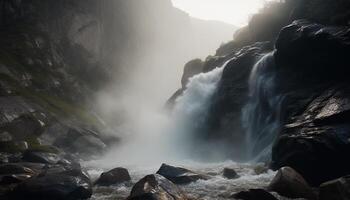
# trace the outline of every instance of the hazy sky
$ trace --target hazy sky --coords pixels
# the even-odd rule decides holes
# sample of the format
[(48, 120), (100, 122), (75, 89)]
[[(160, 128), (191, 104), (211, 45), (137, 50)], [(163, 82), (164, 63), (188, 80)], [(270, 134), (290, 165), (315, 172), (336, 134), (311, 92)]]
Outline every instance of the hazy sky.
[(187, 12), (192, 16), (198, 18), (210, 20), (215, 20), (224, 21), (224, 22), (239, 26), (245, 25), (248, 21), (250, 15), (256, 12), (263, 6), (265, 1), (272, 1), (270, 0), (172, 0), (174, 6), (179, 8)]

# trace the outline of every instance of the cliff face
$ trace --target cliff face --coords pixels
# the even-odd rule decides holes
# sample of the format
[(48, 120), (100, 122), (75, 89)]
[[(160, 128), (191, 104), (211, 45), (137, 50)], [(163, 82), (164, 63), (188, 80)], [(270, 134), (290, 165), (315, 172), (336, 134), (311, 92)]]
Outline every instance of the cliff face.
[[(98, 118), (87, 109), (85, 105), (89, 105), (88, 100), (92, 95), (94, 90), (100, 86), (106, 79), (104, 63), (101, 63), (102, 53), (100, 44), (103, 37), (102, 22), (100, 15), (100, 5), (95, 1), (12, 1), (2, 0), (0, 4), (1, 13), (0, 24), (0, 42), (2, 47), (0, 52), (1, 118), (1, 133), (10, 136), (1, 145), (4, 152), (20, 152), (17, 143), (21, 142), (25, 144), (25, 148), (48, 148), (48, 145), (53, 145), (74, 153), (82, 153), (86, 155), (101, 152), (106, 146), (96, 131), (103, 127)], [(69, 141), (70, 137), (76, 138), (76, 141)], [(91, 145), (92, 148), (85, 148)]]
[[(347, 9), (350, 5), (348, 1), (316, 1), (288, 1), (268, 4), (259, 14), (253, 16), (248, 26), (238, 30), (234, 40), (220, 47), (215, 56), (209, 57), (203, 62), (190, 61), (186, 67), (182, 82), (197, 73), (206, 72), (223, 65), (227, 61), (221, 80), (215, 94), (211, 100), (208, 117), (203, 126), (208, 127), (207, 132), (197, 133), (199, 138), (204, 138), (208, 141), (220, 141), (230, 149), (228, 157), (263, 160), (270, 162), (273, 169), (278, 169), (284, 166), (291, 166), (303, 175), (309, 183), (316, 186), (326, 181), (349, 174), (349, 167), (345, 158), (349, 153), (349, 121), (348, 114), (349, 100), (348, 84), (349, 30), (349, 24), (350, 20)], [(183, 86), (167, 103), (171, 104), (187, 88)]]
[[(102, 36), (101, 22), (98, 9), (99, 5), (93, 1), (77, 1), (73, 2), (65, 1), (47, 1), (43, 2), (33, 1), (1, 1), (1, 18), (2, 68), (3, 74), (15, 79), (21, 85), (38, 91), (42, 91), (63, 97), (68, 100), (78, 100), (79, 96), (89, 93), (88, 90), (94, 88), (98, 83), (94, 86), (89, 84), (92, 77), (86, 77), (81, 74), (89, 75), (93, 71), (98, 72), (103, 70), (96, 70), (101, 59), (100, 43)], [(97, 81), (100, 78), (95, 77)]]
[[(151, 80), (155, 77), (174, 79), (179, 70), (178, 66), (184, 61), (192, 57), (201, 57), (213, 51), (223, 38), (231, 39), (234, 27), (216, 22), (208, 22), (191, 18), (185, 13), (173, 7), (171, 1), (157, 0), (150, 1), (128, 0), (109, 0), (105, 1), (85, 0), (70, 1), (66, 0), (55, 0), (41, 1), (31, 0), (25, 1), (0, 0), (0, 96), (1, 104), (0, 108), (1, 120), (0, 124), (1, 134), (9, 135), (10, 139), (4, 143), (16, 149), (16, 142), (33, 143), (43, 145), (52, 145), (73, 153), (93, 154), (104, 150), (107, 144), (118, 141), (106, 135), (107, 130), (105, 125), (94, 113), (92, 108), (95, 107), (95, 94), (111, 83), (118, 88), (143, 82), (149, 90), (156, 84), (163, 85), (157, 80)], [(212, 36), (203, 47), (201, 38), (206, 37)]]

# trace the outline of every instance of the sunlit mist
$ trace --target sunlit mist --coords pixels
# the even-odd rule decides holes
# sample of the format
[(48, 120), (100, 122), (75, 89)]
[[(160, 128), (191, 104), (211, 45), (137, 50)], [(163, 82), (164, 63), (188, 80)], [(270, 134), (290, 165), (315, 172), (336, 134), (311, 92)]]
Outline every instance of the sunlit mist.
[(179, 8), (187, 12), (192, 16), (198, 18), (209, 20), (216, 20), (221, 21), (238, 26), (246, 25), (251, 14), (256, 13), (259, 9), (263, 7), (264, 3), (268, 1), (273, 1), (271, 0), (247, 0), (243, 1), (235, 0), (172, 0), (174, 6)]

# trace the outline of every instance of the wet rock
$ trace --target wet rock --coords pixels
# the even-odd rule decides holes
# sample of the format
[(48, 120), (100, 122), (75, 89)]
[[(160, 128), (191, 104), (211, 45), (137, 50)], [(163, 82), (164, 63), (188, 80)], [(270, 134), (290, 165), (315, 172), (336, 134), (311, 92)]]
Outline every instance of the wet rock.
[(159, 174), (163, 176), (171, 181), (176, 184), (186, 184), (197, 181), (198, 180), (205, 180), (209, 179), (209, 177), (189, 170), (184, 168), (178, 167), (174, 167), (166, 164), (162, 164), (162, 165), (158, 171), (157, 170), (157, 174)]
[(350, 87), (342, 85), (335, 88), (329, 89), (314, 98), (300, 115), (294, 118), (292, 123), (286, 125), (282, 131), (282, 136), (279, 137), (275, 143), (272, 150), (272, 160), (271, 167), (274, 169), (284, 166), (290, 166), (300, 172), (309, 183), (314, 186), (318, 186), (322, 183), (331, 180), (344, 176), (350, 173), (350, 163), (344, 162), (344, 158), (350, 153), (350, 144), (348, 138), (350, 137), (349, 114), (348, 103), (350, 100), (348, 96)]
[(0, 175), (13, 174), (28, 174), (32, 175), (36, 173), (31, 169), (19, 163), (15, 163), (17, 164), (1, 164), (0, 167)]
[(116, 168), (106, 172), (102, 173), (98, 180), (94, 183), (97, 185), (104, 186), (108, 186), (116, 184), (118, 184), (126, 182), (131, 181), (131, 178), (127, 169), (123, 168)]
[(289, 167), (284, 167), (279, 170), (274, 178), (269, 185), (268, 188), (269, 191), (273, 191), (283, 196), (291, 198), (300, 198), (313, 199), (317, 199), (316, 195), (315, 194), (312, 189), (300, 174), (293, 169)]
[(239, 178), (239, 176), (234, 169), (228, 168), (224, 168), (222, 173), (225, 178), (230, 179), (234, 179)]
[(13, 189), (10, 195), (11, 199), (41, 199), (64, 200), (68, 199), (72, 200), (87, 199), (91, 197), (92, 193), (92, 186), (89, 178), (80, 169), (71, 170), (62, 172), (42, 174), (38, 176), (29, 179), (21, 183)]
[(261, 163), (261, 164), (256, 165), (253, 170), (254, 170), (255, 174), (259, 175), (262, 174), (267, 173), (269, 169), (265, 164)]
[(154, 175), (149, 175), (145, 177), (135, 184), (128, 198), (128, 200), (187, 200), (187, 198), (185, 194), (174, 184), (170, 181), (168, 180), (164, 177), (158, 174), (152, 174)]
[(25, 174), (12, 174), (10, 175), (0, 175), (0, 185), (4, 185), (15, 184), (20, 183), (32, 177), (31, 175)]
[(0, 164), (8, 163), (10, 161), (8, 160), (9, 154), (1, 152), (0, 155)]
[(22, 115), (17, 118), (13, 120), (3, 128), (5, 130), (10, 133), (16, 140), (24, 140), (29, 137), (35, 136), (36, 135), (40, 135), (43, 131), (43, 123), (41, 122), (37, 119), (30, 115)]
[(88, 129), (76, 127), (73, 127), (66, 130), (66, 134), (63, 135), (57, 138), (53, 144), (53, 145), (58, 147), (68, 152), (74, 153), (78, 153), (83, 157), (88, 157), (92, 155), (96, 155), (100, 154), (105, 151), (106, 145), (99, 137), (98, 133)]
[(238, 200), (278, 200), (276, 197), (267, 191), (262, 189), (249, 189), (251, 190), (239, 192), (230, 197)]
[(41, 173), (44, 168), (48, 166), (47, 165), (43, 163), (38, 163), (26, 162), (20, 161), (22, 162), (12, 163), (8, 163), (11, 165), (17, 165), (21, 167), (29, 168), (31, 170), (35, 172), (35, 174), (37, 174)]
[[(292, 76), (283, 76), (286, 80), (281, 80), (283, 84), (286, 81), (296, 84), (310, 84), (310, 81), (321, 81), (325, 82), (334, 80), (336, 77), (338, 82), (346, 80), (349, 70), (347, 66), (348, 60), (348, 53), (350, 49), (349, 43), (350, 39), (348, 35), (349, 27), (345, 26), (326, 26), (305, 20), (297, 20), (282, 29), (276, 43), (276, 49), (277, 49), (275, 57), (277, 66), (283, 66), (283, 68), (292, 70), (295, 74)], [(297, 77), (301, 82), (295, 82)]]
[(24, 151), (28, 149), (28, 143), (24, 141), (1, 141), (0, 144), (0, 150), (1, 152), (12, 153), (16, 153)]
[(204, 64), (202, 60), (198, 59), (195, 59), (190, 61), (184, 66), (184, 70), (183, 75), (181, 80), (182, 88), (186, 88), (186, 86), (190, 78), (197, 74), (201, 73), (203, 70), (203, 64)]
[(62, 162), (64, 163), (69, 162), (65, 160), (65, 159), (58, 155), (53, 153), (44, 152), (32, 151), (26, 151), (23, 155), (22, 159), (27, 162), (41, 163), (50, 164), (57, 164), (58, 162)]
[(346, 200), (350, 199), (350, 176), (347, 176), (334, 180), (321, 184), (320, 189), (319, 200)]
[(278, 87), (286, 96), (285, 100), (286, 104), (283, 109), (285, 114), (280, 134), (273, 147), (271, 167), (275, 170), (285, 166), (289, 166), (296, 170), (313, 186), (318, 186), (325, 182), (350, 174), (350, 164), (344, 160), (350, 152), (350, 138), (349, 83), (347, 75), (350, 71), (348, 67), (350, 47), (349, 26), (326, 26), (304, 20), (298, 20), (283, 29), (276, 43), (275, 61), (277, 66), (283, 66), (278, 71)]
[(0, 133), (0, 142), (7, 142), (12, 140), (14, 138), (7, 132), (2, 132), (4, 133)]
[(5, 185), (14, 184), (22, 182), (27, 179), (37, 174), (35, 171), (23, 165), (19, 164), (4, 164), (0, 165), (0, 183), (1, 185)]

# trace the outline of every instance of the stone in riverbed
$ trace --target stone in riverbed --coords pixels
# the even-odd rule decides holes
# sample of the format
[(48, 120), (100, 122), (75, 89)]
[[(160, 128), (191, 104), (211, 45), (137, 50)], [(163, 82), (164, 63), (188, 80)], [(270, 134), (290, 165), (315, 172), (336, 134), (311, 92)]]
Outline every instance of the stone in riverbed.
[(239, 200), (278, 200), (275, 196), (265, 190), (261, 189), (251, 189), (247, 191), (242, 191), (235, 194), (230, 197)]
[(20, 164), (4, 164), (0, 165), (0, 185), (6, 185), (15, 183), (19, 183), (29, 178), (30, 178), (36, 174), (33, 170), (27, 167)]
[(334, 180), (321, 184), (320, 189), (319, 200), (346, 200), (350, 199), (350, 176), (347, 176)]
[(126, 199), (131, 200), (187, 200), (187, 198), (185, 194), (174, 184), (170, 181), (168, 180), (164, 177), (158, 174), (151, 174), (153, 175), (148, 175), (135, 184), (131, 191), (130, 196)]
[(66, 159), (65, 156), (66, 155), (42, 151), (31, 150), (27, 150), (27, 151), (23, 153), (22, 161), (37, 163), (52, 164), (67, 164), (67, 165), (75, 163), (76, 161), (70, 159)]
[(32, 177), (30, 176), (32, 175), (24, 174), (11, 174), (9, 175), (0, 175), (0, 185), (6, 185), (20, 183)]
[(259, 163), (261, 164), (256, 165), (253, 170), (254, 170), (255, 174), (259, 175), (262, 174), (267, 173), (269, 169), (264, 163)]
[(31, 178), (16, 186), (13, 190), (9, 195), (10, 199), (18, 200), (23, 199), (35, 200), (39, 199), (62, 200), (76, 200), (87, 199), (91, 197), (92, 193), (92, 185), (88, 176), (79, 169), (71, 169), (73, 170), (62, 171), (64, 172), (42, 174), (38, 176)]
[(230, 179), (234, 179), (239, 178), (239, 176), (234, 169), (228, 168), (224, 168), (222, 173), (225, 178)]
[(127, 169), (123, 168), (116, 168), (106, 172), (102, 173), (98, 180), (94, 183), (97, 185), (102, 186), (108, 186), (116, 184), (118, 184), (126, 182), (131, 181), (131, 178)]
[(29, 168), (24, 166), (20, 164), (3, 164), (1, 165), (0, 166), (0, 175), (11, 174), (34, 174), (35, 172)]
[(304, 198), (312, 200), (313, 199), (317, 199), (316, 195), (312, 189), (309, 185), (300, 174), (293, 169), (289, 167), (284, 167), (280, 169), (279, 169), (276, 175), (268, 187), (268, 190), (276, 192), (281, 195), (290, 198)]
[(194, 182), (198, 180), (208, 180), (209, 178), (208, 176), (197, 173), (184, 168), (178, 167), (174, 167), (166, 164), (162, 164), (162, 165), (158, 171), (157, 170), (157, 174), (159, 174), (163, 176), (171, 181), (176, 184), (188, 184), (192, 182)]

